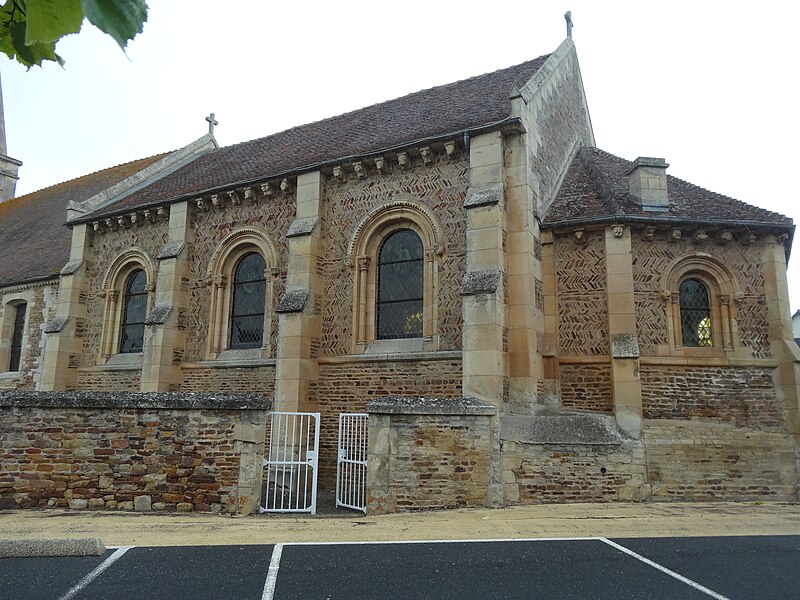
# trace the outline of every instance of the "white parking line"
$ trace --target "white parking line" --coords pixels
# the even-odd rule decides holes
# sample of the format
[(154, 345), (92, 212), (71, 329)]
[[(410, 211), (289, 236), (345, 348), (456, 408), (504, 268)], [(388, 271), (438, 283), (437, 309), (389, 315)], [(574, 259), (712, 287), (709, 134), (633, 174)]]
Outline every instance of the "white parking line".
[(59, 598), (59, 600), (70, 600), (75, 597), (78, 593), (88, 585), (116, 561), (124, 555), (131, 547), (125, 546), (119, 548), (110, 556), (87, 575), (83, 578), (64, 595)]
[(283, 548), (283, 544), (276, 544), (274, 547), (267, 576), (264, 587), (262, 596), (262, 600), (273, 600), (280, 562)]
[(730, 599), (701, 585), (696, 582), (681, 575), (629, 549), (606, 538), (600, 538), (598, 539), (624, 553), (684, 583), (700, 591), (717, 600), (730, 600)]

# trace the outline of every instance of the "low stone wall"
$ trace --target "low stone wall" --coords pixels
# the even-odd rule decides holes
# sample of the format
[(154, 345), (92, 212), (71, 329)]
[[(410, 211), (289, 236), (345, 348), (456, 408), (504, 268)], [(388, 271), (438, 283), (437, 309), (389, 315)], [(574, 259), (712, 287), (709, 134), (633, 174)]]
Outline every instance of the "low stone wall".
[(507, 504), (517, 504), (572, 502), (634, 501), (646, 499), (651, 494), (646, 475), (644, 445), (639, 441), (628, 438), (617, 428), (613, 416), (555, 414), (530, 416), (506, 416), (501, 423), (503, 479)]
[(647, 420), (643, 429), (643, 435), (647, 450), (647, 468), (654, 498), (689, 500), (746, 500), (767, 499), (796, 501), (798, 497), (798, 479), (794, 444), (790, 436), (783, 433), (753, 431), (707, 420), (681, 421)]
[(250, 394), (54, 392), (19, 392), (0, 392), (0, 508), (55, 507), (137, 510), (236, 512), (249, 513), (257, 509), (261, 486), (261, 461), (264, 450), (264, 426), (272, 401)]
[(492, 405), (475, 399), (381, 398), (368, 403), (366, 409), (370, 416), (367, 494), (369, 515), (408, 510), (470, 507), (484, 506), (488, 481), (491, 419), (496, 410)]

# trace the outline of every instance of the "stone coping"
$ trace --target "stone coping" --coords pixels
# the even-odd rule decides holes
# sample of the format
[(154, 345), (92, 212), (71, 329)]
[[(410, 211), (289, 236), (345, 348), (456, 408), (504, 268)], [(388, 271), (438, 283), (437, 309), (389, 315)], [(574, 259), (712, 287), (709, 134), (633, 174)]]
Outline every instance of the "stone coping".
[(49, 392), (14, 390), (0, 393), (0, 408), (14, 407), (91, 408), (127, 409), (204, 410), (271, 410), (273, 400), (257, 394), (231, 393), (192, 393), (170, 392), (109, 392), (63, 391)]
[(556, 414), (522, 415), (509, 415), (501, 418), (500, 440), (531, 444), (576, 445), (620, 445), (634, 440), (626, 435), (617, 425), (614, 417), (609, 415), (574, 414), (562, 413)]
[(378, 414), (431, 415), (478, 415), (491, 416), (496, 414), (496, 408), (491, 404), (476, 398), (434, 398), (412, 397), (381, 397), (369, 402), (366, 406), (366, 412)]

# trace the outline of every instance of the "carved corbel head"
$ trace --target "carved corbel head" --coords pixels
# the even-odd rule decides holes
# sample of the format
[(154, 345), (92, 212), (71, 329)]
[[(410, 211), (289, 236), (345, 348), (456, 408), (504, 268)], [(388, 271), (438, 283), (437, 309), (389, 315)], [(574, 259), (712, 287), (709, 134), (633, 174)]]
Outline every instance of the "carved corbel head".
[(429, 165), (433, 160), (433, 153), (430, 147), (425, 146), (418, 149), (422, 157), (424, 164)]
[(286, 178), (281, 181), (280, 188), (281, 192), (285, 194), (289, 194), (292, 190), (292, 186), (290, 181)]
[(453, 141), (448, 141), (444, 143), (444, 148), (448, 159), (452, 159), (456, 155), (457, 149), (457, 144)]
[(409, 168), (410, 164), (410, 159), (407, 152), (400, 152), (397, 156), (398, 165), (403, 169)]
[(339, 183), (343, 183), (347, 181), (347, 176), (344, 170), (341, 166), (333, 166), (333, 178), (337, 180)]
[(681, 240), (682, 236), (682, 232), (679, 228), (674, 228), (670, 230), (667, 239), (671, 242), (677, 242)]
[(573, 232), (574, 239), (576, 243), (580, 245), (588, 243), (588, 238), (584, 229), (580, 228), (581, 229), (575, 229)]
[(359, 179), (363, 179), (367, 177), (367, 171), (363, 163), (359, 161), (352, 164), (352, 168)]
[(612, 227), (612, 233), (615, 238), (620, 238), (623, 236), (624, 232), (624, 226), (622, 225), (616, 225)]

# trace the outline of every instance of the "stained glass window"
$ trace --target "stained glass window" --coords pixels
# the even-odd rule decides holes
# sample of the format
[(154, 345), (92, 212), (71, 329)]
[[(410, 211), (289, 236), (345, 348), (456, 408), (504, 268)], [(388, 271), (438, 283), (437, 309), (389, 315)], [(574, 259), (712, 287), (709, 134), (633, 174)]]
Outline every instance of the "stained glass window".
[(21, 303), (16, 306), (15, 318), (13, 328), (10, 351), (10, 356), (9, 371), (19, 371), (22, 348), (22, 338), (24, 327), (27, 304)]
[(230, 321), (230, 332), (229, 349), (240, 349), (261, 348), (263, 341), (263, 336), (265, 309), (265, 298), (266, 282), (265, 273), (266, 265), (263, 257), (259, 253), (253, 252), (245, 255), (241, 258), (235, 268), (233, 286), (232, 307)]
[(412, 230), (404, 229), (390, 234), (383, 243), (378, 256), (377, 330), (377, 339), (412, 338), (422, 337), (423, 301), (423, 246), (420, 237)]
[(146, 288), (146, 275), (143, 270), (137, 269), (130, 273), (125, 283), (119, 353), (135, 353), (142, 352), (143, 348), (144, 326), (146, 315), (148, 294)]
[(699, 280), (691, 278), (683, 281), (680, 286), (680, 308), (683, 346), (712, 346), (711, 316), (708, 287)]

